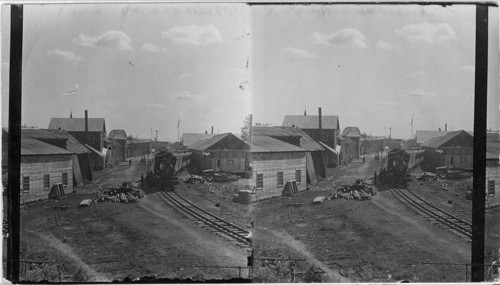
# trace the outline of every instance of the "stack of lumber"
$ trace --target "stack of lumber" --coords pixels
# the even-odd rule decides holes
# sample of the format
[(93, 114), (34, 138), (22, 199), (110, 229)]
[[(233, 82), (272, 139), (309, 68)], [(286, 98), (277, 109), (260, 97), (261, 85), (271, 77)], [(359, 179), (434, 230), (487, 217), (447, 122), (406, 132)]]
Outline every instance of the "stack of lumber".
[(435, 181), (439, 179), (439, 178), (436, 174), (429, 172), (424, 172), (424, 173), (420, 175), (417, 179), (420, 181), (424, 181), (433, 180)]
[(140, 190), (134, 188), (129, 185), (123, 185), (119, 187), (115, 187), (109, 186), (99, 189), (101, 190), (97, 195), (96, 202), (103, 202), (108, 201), (124, 203), (137, 203), (139, 199), (143, 198), (143, 195)]
[(190, 184), (205, 183), (205, 179), (201, 176), (195, 175), (190, 173), (186, 179), (184, 179), (184, 183)]

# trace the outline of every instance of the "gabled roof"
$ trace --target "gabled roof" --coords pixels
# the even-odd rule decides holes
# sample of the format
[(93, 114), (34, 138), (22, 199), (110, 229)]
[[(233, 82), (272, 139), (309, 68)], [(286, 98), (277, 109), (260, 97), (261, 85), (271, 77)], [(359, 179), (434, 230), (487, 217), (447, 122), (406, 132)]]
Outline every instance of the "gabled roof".
[(433, 131), (421, 130), (417, 130), (416, 133), (416, 139), (418, 144), (421, 144), (426, 142), (433, 138), (440, 137), (450, 132), (446, 131)]
[[(464, 134), (467, 136), (471, 137), (473, 136), (463, 130), (458, 131), (450, 132), (449, 132), (442, 136), (433, 138), (426, 142), (421, 144), (422, 146), (427, 147), (433, 148), (437, 148), (442, 146), (448, 142), (456, 138), (460, 135)], [(472, 146), (473, 145), (469, 146), (472, 147)]]
[(125, 131), (122, 129), (114, 129), (109, 133), (108, 137), (111, 139), (120, 140), (127, 140), (127, 136)]
[(82, 144), (78, 141), (72, 135), (65, 131), (61, 130), (53, 130), (47, 129), (43, 131), (45, 131), (59, 137), (68, 139), (67, 140), (66, 147), (69, 152), (81, 154), (82, 153), (89, 153), (88, 149)]
[(361, 137), (361, 133), (358, 127), (347, 127), (343, 130), (342, 135), (345, 137)]
[[(317, 115), (306, 116), (302, 115), (285, 115), (285, 117), (282, 126), (287, 127), (297, 127), (301, 129), (319, 129), (319, 116)], [(326, 130), (329, 129), (339, 129), (339, 121), (338, 116), (334, 115), (322, 115), (322, 129)]]
[(500, 159), (500, 133), (496, 132), (487, 132), (486, 151), (486, 158), (489, 159)]
[(189, 147), (193, 144), (199, 141), (208, 139), (213, 137), (217, 135), (217, 134), (197, 133), (183, 133), (182, 138), (182, 142), (184, 146)]
[[(51, 118), (51, 120), (48, 129), (61, 129), (70, 132), (85, 132), (85, 118)], [(88, 132), (106, 132), (105, 122), (105, 118), (88, 118)]]
[(246, 144), (244, 141), (230, 133), (226, 133), (222, 134), (216, 135), (208, 139), (196, 142), (189, 147), (189, 149), (198, 150), (202, 151), (207, 150), (214, 146), (217, 143), (227, 138), (231, 140), (236, 143), (242, 144)]
[(71, 154), (71, 152), (55, 146), (49, 144), (32, 138), (26, 137), (21, 137), (21, 156), (36, 155), (62, 155)]
[(258, 153), (279, 152), (306, 152), (307, 150), (285, 142), (273, 138), (269, 136), (256, 134), (257, 135), (252, 135), (251, 142), (250, 153)]
[(285, 137), (289, 136), (300, 137), (300, 147), (306, 150), (311, 151), (321, 151), (325, 149), (317, 142), (300, 129), (296, 127), (295, 128), (289, 127), (272, 127), (252, 126), (252, 134), (261, 135), (266, 135), (274, 138), (279, 139), (278, 137)]

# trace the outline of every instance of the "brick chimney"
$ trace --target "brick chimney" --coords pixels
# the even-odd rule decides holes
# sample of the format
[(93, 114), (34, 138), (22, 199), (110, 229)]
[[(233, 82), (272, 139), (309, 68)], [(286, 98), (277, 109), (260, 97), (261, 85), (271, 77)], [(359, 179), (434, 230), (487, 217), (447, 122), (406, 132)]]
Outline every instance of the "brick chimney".
[(317, 140), (322, 141), (322, 111), (320, 106), (318, 109), (319, 127), (319, 139)]

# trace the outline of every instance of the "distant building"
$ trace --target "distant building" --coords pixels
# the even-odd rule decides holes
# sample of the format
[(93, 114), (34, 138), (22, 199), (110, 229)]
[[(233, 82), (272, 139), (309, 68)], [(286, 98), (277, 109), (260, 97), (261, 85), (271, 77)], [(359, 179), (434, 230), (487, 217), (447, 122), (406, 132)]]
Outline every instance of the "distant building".
[[(65, 193), (69, 193), (73, 192), (72, 174), (73, 174), (73, 161), (72, 157), (74, 153), (68, 151), (60, 147), (35, 139), (25, 136), (21, 136), (21, 167), (20, 171), (21, 181), (21, 202), (28, 202), (48, 199), (53, 185), (57, 183), (63, 184)], [(8, 169), (8, 139), (5, 131), (3, 132), (2, 145), (2, 169)], [(2, 178), (6, 180), (8, 175), (6, 171)], [(65, 139), (54, 139), (52, 140), (61, 142)]]
[(212, 138), (213, 137), (218, 134), (200, 133), (183, 133), (182, 136), (182, 145), (187, 148), (188, 148), (193, 144), (199, 141), (200, 141)]
[(48, 129), (62, 130), (66, 131), (74, 137), (78, 141), (88, 147), (91, 152), (91, 164), (93, 170), (101, 170), (105, 168), (107, 164), (106, 156), (107, 148), (105, 148), (106, 128), (104, 118), (88, 118), (87, 129), (88, 127), (88, 138), (85, 129), (85, 118), (52, 118), (49, 125)]
[(306, 170), (307, 160), (306, 155), (307, 151), (299, 147), (265, 135), (253, 135), (251, 141), (250, 157), (249, 158), (251, 169), (251, 177), (252, 184), (255, 188), (258, 199), (282, 195), (284, 187), (288, 181), (296, 181), (298, 190), (302, 191), (306, 189)]
[(152, 144), (152, 140), (150, 139), (142, 139), (132, 138), (127, 140), (127, 147), (126, 154), (127, 152), (127, 157), (141, 157), (147, 155), (151, 152)]
[(497, 132), (487, 132), (486, 159), (486, 189), (488, 204), (489, 207), (496, 206), (500, 206), (500, 165), (499, 161), (500, 157), (500, 134)]
[(363, 139), (362, 137), (361, 142), (361, 147), (364, 151), (364, 154), (370, 154), (377, 153), (384, 150), (385, 148), (385, 137), (380, 137), (370, 136)]
[(458, 131), (450, 132), (442, 136), (431, 139), (421, 145), (425, 150), (423, 164), (431, 170), (434, 170), (438, 167), (454, 168), (461, 169), (472, 169), (473, 165), (473, 136), (464, 130)]
[[(417, 130), (416, 133), (416, 141), (417, 145), (420, 145), (432, 139), (437, 137), (441, 137), (449, 133), (451, 133), (451, 131), (444, 131), (438, 130), (440, 131), (428, 130)], [(469, 134), (473, 135), (473, 133), (469, 131), (467, 131)]]
[(112, 153), (110, 157), (112, 162), (122, 162), (126, 160), (127, 135), (125, 131), (121, 129), (113, 129), (109, 134), (106, 141), (107, 141), (106, 145), (107, 149)]
[(253, 126), (252, 129), (252, 134), (257, 135), (265, 135), (299, 147), (307, 151), (307, 166), (306, 164), (307, 172), (307, 182), (315, 184), (320, 178), (326, 178), (325, 163), (325, 159), (324, 154), (325, 148), (323, 147), (317, 142), (300, 129), (296, 127), (295, 128), (289, 127), (275, 127)]
[(360, 157), (361, 145), (361, 133), (358, 127), (346, 127), (343, 131), (341, 136), (345, 139), (343, 143), (344, 145), (341, 144), (341, 150), (343, 154), (353, 159), (357, 159)]
[(243, 173), (248, 171), (248, 159), (247, 155), (249, 147), (244, 141), (230, 133), (226, 133), (217, 135), (205, 140), (199, 141), (191, 145), (189, 149), (191, 152), (191, 166), (195, 167), (200, 170), (207, 170), (211, 169), (215, 171), (224, 171), (238, 173)]
[(300, 129), (313, 139), (323, 143), (327, 146), (328, 155), (326, 155), (326, 163), (328, 167), (336, 167), (339, 163), (340, 157), (340, 153), (338, 145), (340, 145), (338, 138), (340, 129), (338, 116), (334, 115), (321, 115), (321, 134), (320, 131), (320, 115), (286, 115), (283, 122), (282, 126), (287, 127), (296, 127)]

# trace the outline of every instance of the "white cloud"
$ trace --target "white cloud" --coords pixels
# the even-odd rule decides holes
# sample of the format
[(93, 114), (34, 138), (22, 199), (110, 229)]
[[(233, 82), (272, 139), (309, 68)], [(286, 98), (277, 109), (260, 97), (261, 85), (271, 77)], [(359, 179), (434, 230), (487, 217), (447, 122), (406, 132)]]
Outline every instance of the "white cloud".
[(473, 66), (462, 66), (464, 67), (460, 68), (460, 70), (467, 73), (472, 73), (472, 75), (475, 71), (475, 67)]
[(456, 40), (455, 32), (451, 26), (445, 23), (435, 24), (427, 22), (422, 22), (424, 23), (406, 25), (400, 29), (396, 30), (396, 35), (404, 37), (409, 42), (414, 43), (418, 42), (431, 43), (438, 43), (447, 41)]
[(149, 43), (144, 43), (141, 48), (142, 51), (147, 52), (156, 53), (162, 51), (166, 51), (166, 49), (162, 47), (157, 46)]
[(203, 97), (200, 95), (195, 95), (188, 91), (178, 91), (170, 94), (170, 98), (176, 101), (189, 101), (193, 100), (200, 101)]
[(127, 34), (122, 31), (108, 31), (101, 35), (94, 37), (89, 36), (81, 34), (76, 38), (74, 39), (74, 43), (83, 46), (95, 48), (99, 48), (119, 50), (134, 50), (131, 44), (132, 42), (131, 38)]
[(282, 52), (303, 58), (311, 58), (309, 59), (317, 58), (317, 56), (306, 50), (292, 47), (287, 47), (281, 49)]
[(193, 76), (189, 73), (183, 73), (179, 75), (175, 78), (179, 79), (183, 79), (188, 78)]
[(375, 48), (383, 50), (395, 50), (395, 49), (399, 50), (401, 48), (397, 45), (393, 44), (383, 41), (378, 41), (375, 47)]
[(405, 95), (411, 98), (425, 98), (434, 97), (438, 94), (435, 93), (426, 91), (422, 89), (413, 89), (415, 90), (411, 90), (407, 91)]
[(83, 57), (75, 55), (73, 52), (68, 51), (64, 51), (57, 49), (53, 49), (55, 50), (51, 50), (47, 51), (48, 56), (49, 55), (56, 56), (63, 58), (67, 60), (76, 62), (77, 61), (81, 61)]
[(221, 34), (217, 28), (213, 26), (207, 26), (190, 25), (186, 26), (177, 26), (169, 29), (169, 30), (161, 33), (162, 37), (171, 40), (174, 44), (183, 45), (183, 44), (204, 46), (213, 43), (220, 42), (222, 38)]
[(314, 32), (310, 38), (311, 43), (316, 44), (327, 45), (342, 46), (358, 48), (368, 48), (368, 45), (366, 43), (366, 37), (359, 31), (355, 29), (348, 28), (340, 30), (336, 33), (330, 34), (323, 34), (318, 32)]
[(425, 72), (421, 70), (420, 71), (416, 71), (405, 76), (408, 78), (417, 78), (425, 75)]

